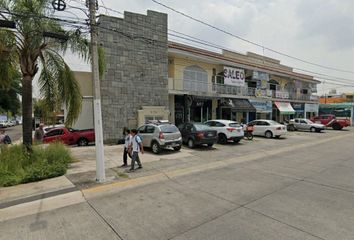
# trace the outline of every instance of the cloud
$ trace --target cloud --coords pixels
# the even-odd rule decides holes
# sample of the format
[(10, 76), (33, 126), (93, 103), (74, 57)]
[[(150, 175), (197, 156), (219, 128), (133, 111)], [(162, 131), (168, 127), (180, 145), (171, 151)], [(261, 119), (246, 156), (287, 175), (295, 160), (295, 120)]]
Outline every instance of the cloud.
[(354, 8), (354, 1), (350, 0), (345, 0), (337, 1), (331, 0), (327, 1), (319, 0), (301, 0), (298, 5), (297, 12), (298, 19), (301, 24), (299, 31), (300, 37), (307, 38), (313, 38), (320, 44), (324, 44), (331, 50), (341, 50), (345, 51), (346, 49), (354, 47), (354, 29), (352, 24), (354, 21), (354, 16), (353, 12)]

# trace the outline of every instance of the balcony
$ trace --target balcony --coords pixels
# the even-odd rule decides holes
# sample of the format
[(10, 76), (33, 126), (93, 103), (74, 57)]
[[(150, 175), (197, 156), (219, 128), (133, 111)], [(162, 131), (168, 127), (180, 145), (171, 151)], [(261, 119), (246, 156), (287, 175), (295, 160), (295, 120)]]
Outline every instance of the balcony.
[(173, 90), (175, 91), (182, 92), (185, 94), (190, 94), (210, 96), (227, 95), (233, 95), (239, 97), (250, 97), (265, 98), (277, 100), (291, 100), (308, 101), (312, 101), (317, 102), (319, 97), (308, 94), (297, 94), (293, 92), (284, 91), (276, 90), (268, 90), (270, 89), (262, 90), (245, 86), (235, 86), (227, 85), (220, 83), (209, 83), (197, 81), (188, 81), (178, 80), (173, 78), (169, 78), (169, 91)]

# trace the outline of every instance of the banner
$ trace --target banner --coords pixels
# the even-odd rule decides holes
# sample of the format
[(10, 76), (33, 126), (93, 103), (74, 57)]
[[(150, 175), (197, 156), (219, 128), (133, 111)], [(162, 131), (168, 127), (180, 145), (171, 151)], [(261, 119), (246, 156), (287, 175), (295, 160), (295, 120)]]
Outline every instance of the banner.
[(224, 83), (225, 85), (240, 86), (244, 86), (245, 84), (245, 73), (243, 69), (238, 69), (230, 67), (226, 67), (225, 65), (224, 70)]

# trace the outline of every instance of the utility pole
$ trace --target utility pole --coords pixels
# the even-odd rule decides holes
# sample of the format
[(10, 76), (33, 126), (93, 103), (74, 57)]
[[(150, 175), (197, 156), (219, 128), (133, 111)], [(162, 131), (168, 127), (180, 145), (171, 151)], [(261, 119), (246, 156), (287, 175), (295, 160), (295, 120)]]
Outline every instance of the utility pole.
[(91, 35), (91, 46), (90, 44), (91, 52), (92, 74), (94, 97), (93, 107), (94, 109), (94, 125), (95, 135), (96, 157), (96, 181), (101, 182), (105, 182), (105, 172), (104, 155), (103, 140), (102, 119), (101, 108), (100, 85), (98, 64), (98, 60), (97, 30), (96, 17), (96, 0), (88, 0), (89, 2), (90, 23)]

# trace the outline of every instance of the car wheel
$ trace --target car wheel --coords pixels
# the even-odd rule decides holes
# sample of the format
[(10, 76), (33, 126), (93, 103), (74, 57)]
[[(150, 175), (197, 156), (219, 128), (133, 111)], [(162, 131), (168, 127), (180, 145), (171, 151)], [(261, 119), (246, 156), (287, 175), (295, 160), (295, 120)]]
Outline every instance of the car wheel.
[(153, 142), (151, 146), (153, 154), (154, 153), (155, 154), (159, 154), (161, 150), (161, 149), (158, 143), (157, 142)]
[(317, 130), (313, 127), (311, 127), (310, 130), (310, 132), (315, 132)]
[(194, 148), (195, 145), (193, 139), (189, 139), (187, 143), (189, 148)]
[(331, 127), (335, 130), (340, 130), (343, 128), (339, 125), (341, 124), (335, 124)]
[(227, 138), (225, 134), (219, 134), (218, 139), (219, 143), (222, 144), (226, 144), (227, 142)]
[(323, 130), (320, 129), (316, 129), (316, 132), (319, 133)]
[(210, 149), (213, 145), (213, 143), (210, 143), (206, 145), (209, 147)]
[(270, 131), (266, 131), (265, 133), (265, 137), (268, 138), (272, 138), (273, 136), (272, 132)]
[(87, 146), (88, 144), (88, 140), (84, 138), (80, 138), (77, 143), (78, 146)]
[(176, 151), (180, 151), (181, 150), (181, 146), (176, 146), (178, 147), (174, 147), (172, 148)]
[(292, 125), (289, 126), (289, 131), (295, 131), (296, 130), (294, 126)]

